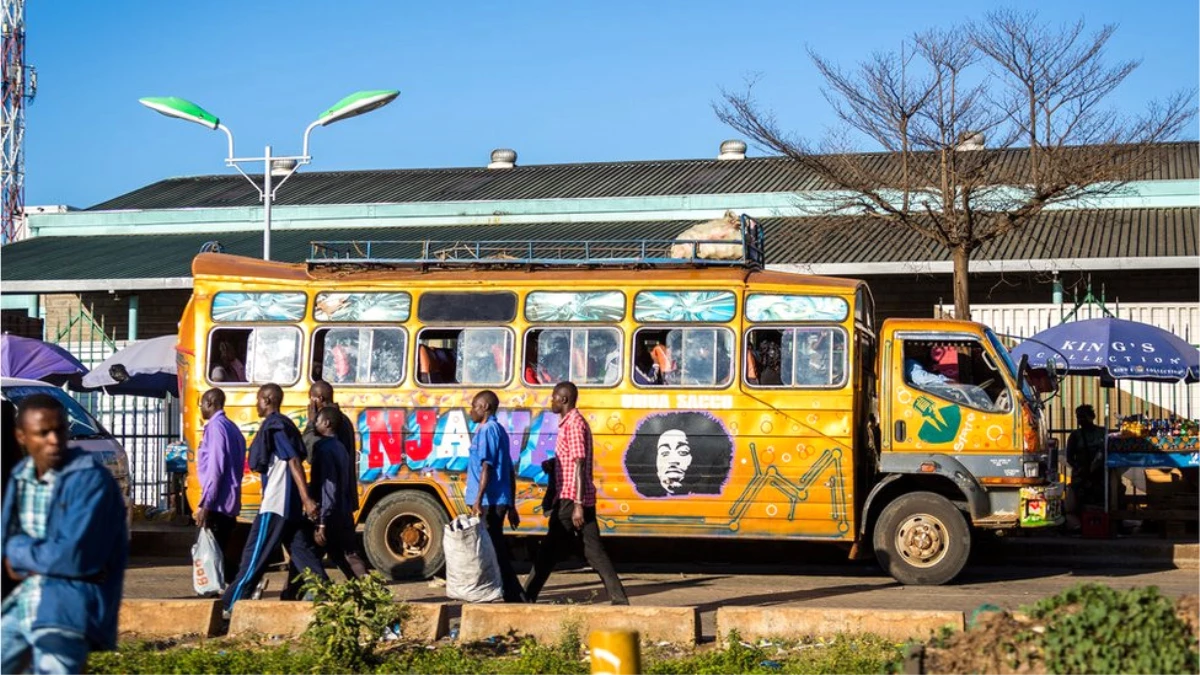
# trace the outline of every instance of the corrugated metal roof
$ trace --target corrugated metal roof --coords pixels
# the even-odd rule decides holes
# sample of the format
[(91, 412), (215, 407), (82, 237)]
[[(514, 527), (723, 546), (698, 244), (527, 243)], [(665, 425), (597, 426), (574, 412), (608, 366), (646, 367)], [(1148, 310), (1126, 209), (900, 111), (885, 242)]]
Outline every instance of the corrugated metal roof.
[[(594, 198), (809, 191), (832, 187), (785, 157), (762, 157), (739, 161), (687, 160), (517, 166), (511, 169), (461, 168), (389, 170), (341, 172), (299, 172), (277, 193), (276, 205), (297, 205)], [(173, 178), (152, 184), (89, 208), (94, 211), (141, 209), (202, 208), (257, 205), (257, 192), (243, 177), (232, 175)], [(1152, 171), (1133, 179), (1197, 179), (1200, 160), (1200, 146), (1195, 142), (1165, 143)], [(997, 176), (1021, 176), (1028, 153), (1020, 149), (972, 151), (991, 154)], [(867, 175), (894, 182), (898, 173), (891, 155), (878, 153), (853, 156), (867, 168)]]
[[(49, 237), (37, 237), (3, 247), (4, 281), (165, 278), (190, 276), (190, 262), (205, 241), (220, 240), (227, 253), (256, 257), (261, 255), (262, 232), (245, 232)], [(1197, 208), (1048, 211), (1024, 231), (992, 241), (972, 258), (978, 260), (1074, 259), (1089, 258), (1156, 258), (1200, 255), (1197, 239)], [(881, 221), (862, 218), (760, 218), (766, 235), (768, 264), (809, 264), (949, 261), (950, 252), (910, 231)], [(391, 228), (279, 230), (272, 234), (272, 258), (295, 263), (307, 259), (312, 240), (408, 240), (427, 239), (461, 241), (492, 240), (620, 240), (675, 237), (695, 221), (648, 221), (587, 223)]]

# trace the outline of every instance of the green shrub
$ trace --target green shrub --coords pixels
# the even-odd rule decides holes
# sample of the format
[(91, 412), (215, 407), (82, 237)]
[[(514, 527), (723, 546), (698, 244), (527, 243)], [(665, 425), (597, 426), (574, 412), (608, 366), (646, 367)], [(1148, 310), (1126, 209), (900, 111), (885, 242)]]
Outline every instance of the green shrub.
[(1120, 591), (1098, 584), (1085, 584), (1042, 600), (1027, 609), (1029, 616), (1045, 624), (1045, 632), (1025, 635), (1040, 652), (1050, 673), (1196, 673), (1200, 668), (1196, 640), (1176, 614), (1174, 603), (1160, 594), (1156, 586)]
[(382, 577), (376, 572), (340, 583), (322, 579), (306, 569), (303, 574), (303, 593), (311, 594), (314, 607), (314, 618), (304, 635), (313, 646), (322, 667), (349, 671), (362, 668), (373, 659), (377, 645), (393, 627), (407, 617), (406, 609), (397, 604)]
[(204, 644), (196, 646), (182, 646), (166, 649), (151, 643), (122, 643), (117, 651), (93, 653), (87, 661), (88, 673), (103, 674), (113, 673), (146, 674), (160, 673), (175, 674), (195, 673), (199, 674), (264, 675), (291, 673), (337, 673), (345, 670), (337, 667), (322, 668), (318, 656), (307, 650), (297, 650), (287, 646), (268, 647), (233, 644)]

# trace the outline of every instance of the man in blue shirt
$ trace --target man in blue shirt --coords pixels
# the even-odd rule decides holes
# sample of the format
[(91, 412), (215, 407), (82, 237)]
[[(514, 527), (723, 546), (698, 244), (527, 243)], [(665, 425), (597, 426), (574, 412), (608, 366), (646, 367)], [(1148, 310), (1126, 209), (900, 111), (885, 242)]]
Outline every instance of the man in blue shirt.
[(89, 651), (116, 647), (117, 619), (128, 553), (126, 511), (120, 488), (110, 472), (95, 455), (68, 444), (68, 414), (61, 402), (49, 395), (37, 394), (23, 398), (15, 417), (15, 437), (30, 455), (15, 466), (3, 496), (3, 573), (18, 586), (2, 604), (2, 665), (0, 672), (83, 673)]
[(506, 517), (514, 529), (518, 527), (520, 520), (515, 505), (515, 468), (511, 459), (509, 435), (494, 417), (500, 403), (494, 391), (483, 390), (474, 397), (469, 415), (477, 425), (470, 449), (468, 464), (468, 481), (465, 497), (473, 515), (485, 518), (489, 535), (494, 548), (502, 578), (505, 602), (525, 602), (525, 596), (519, 580), (512, 567), (510, 552), (504, 536), (504, 521)]

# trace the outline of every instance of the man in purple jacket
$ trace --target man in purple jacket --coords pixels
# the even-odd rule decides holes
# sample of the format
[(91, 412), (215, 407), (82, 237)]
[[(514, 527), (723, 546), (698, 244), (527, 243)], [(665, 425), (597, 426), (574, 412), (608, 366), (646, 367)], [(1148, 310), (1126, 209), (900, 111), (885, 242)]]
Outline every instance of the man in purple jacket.
[(237, 551), (231, 551), (228, 546), (241, 506), (241, 484), (245, 466), (246, 440), (238, 427), (224, 414), (225, 394), (220, 388), (211, 388), (201, 396), (200, 410), (205, 423), (202, 440), (197, 451), (197, 471), (201, 489), (201, 499), (193, 516), (198, 528), (210, 528), (223, 554), (224, 579), (231, 582), (238, 569)]

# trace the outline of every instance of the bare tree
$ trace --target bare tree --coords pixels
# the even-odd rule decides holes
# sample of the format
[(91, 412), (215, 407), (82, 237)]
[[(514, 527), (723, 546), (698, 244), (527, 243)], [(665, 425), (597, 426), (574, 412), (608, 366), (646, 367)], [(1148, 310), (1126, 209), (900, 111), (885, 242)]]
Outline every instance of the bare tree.
[[(1083, 22), (1059, 27), (1045, 26), (1035, 14), (1001, 10), (987, 15), (984, 21), (948, 30), (922, 32), (903, 42), (899, 52), (877, 53), (848, 72), (810, 50), (809, 54), (825, 82), (822, 92), (842, 123), (817, 145), (788, 133), (753, 96), (754, 82), (741, 93), (725, 92), (714, 108), (719, 118), (767, 151), (784, 154), (825, 184), (817, 196), (823, 214), (869, 217), (909, 229), (949, 250), (953, 259), (955, 316), (969, 318), (969, 263), (973, 253), (992, 239), (1020, 231), (1049, 206), (1069, 201), (1077, 206), (1116, 192), (1153, 171), (1163, 154), (1161, 144), (1176, 137), (1195, 118), (1195, 90), (1176, 93), (1163, 102), (1151, 102), (1141, 116), (1119, 114), (1101, 107), (1107, 97), (1138, 65), (1137, 61), (1106, 65), (1104, 48), (1116, 29), (1110, 25), (1086, 35)], [(882, 152), (863, 152), (864, 139)]]

